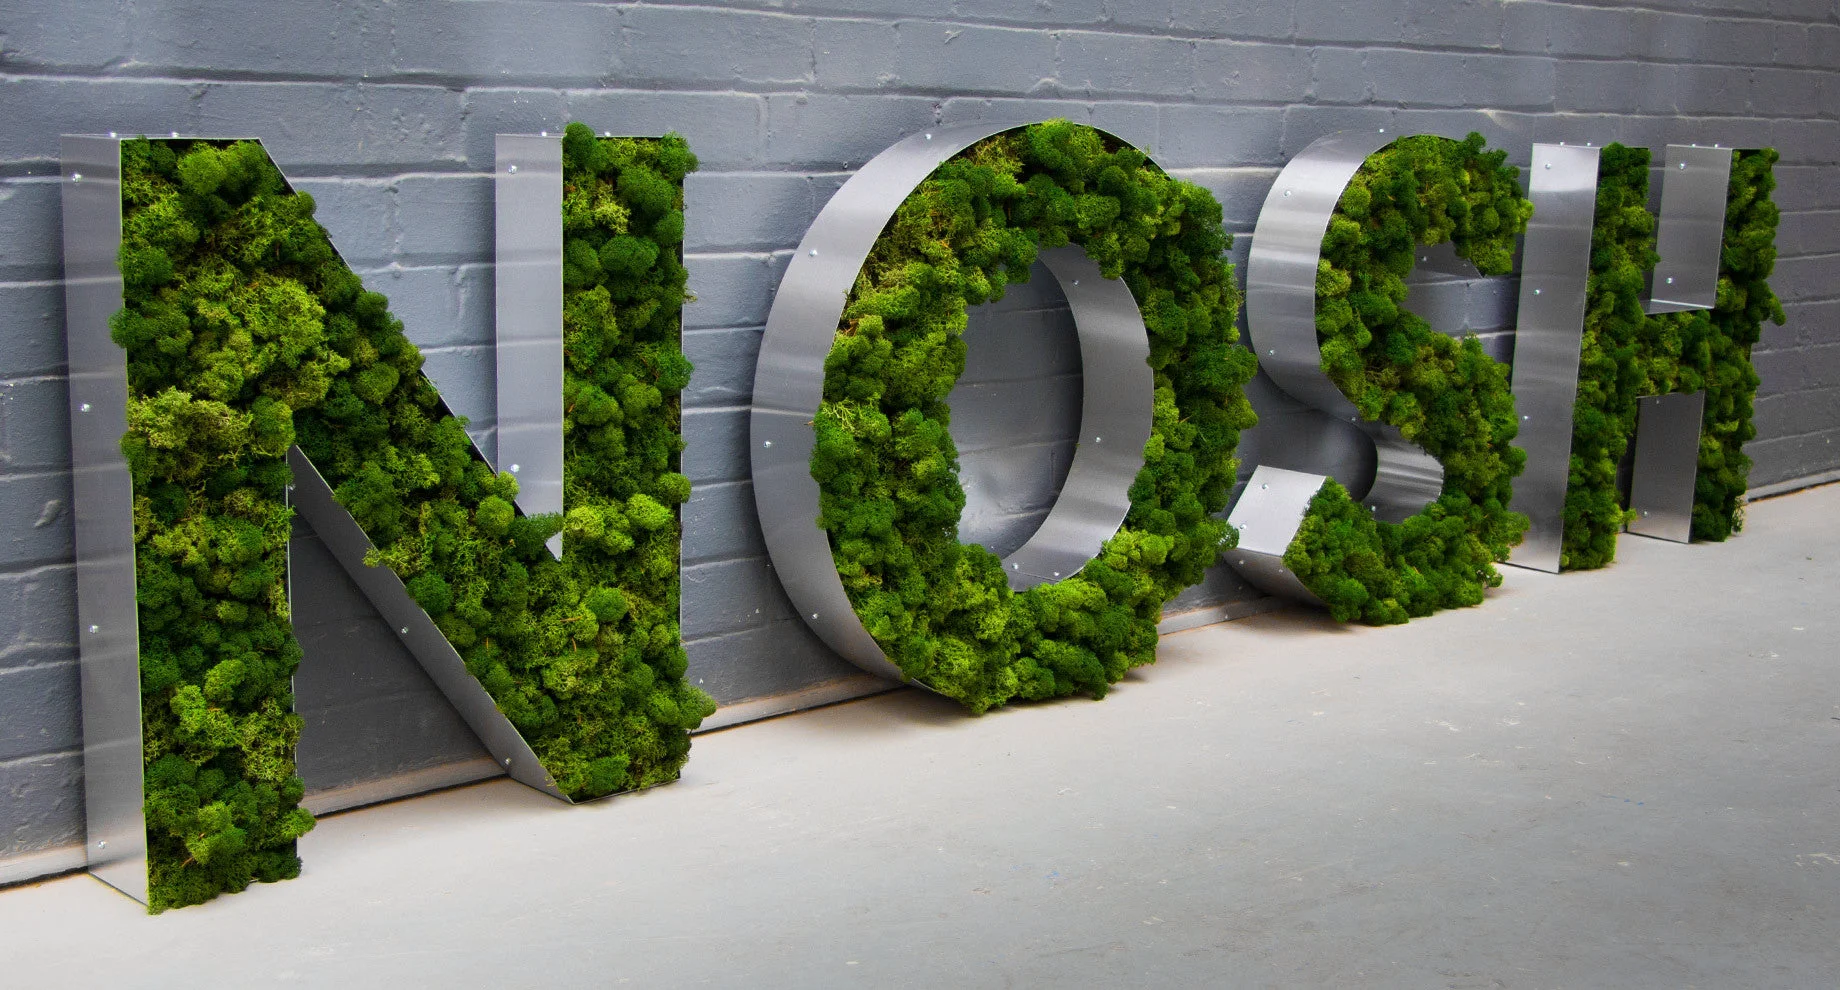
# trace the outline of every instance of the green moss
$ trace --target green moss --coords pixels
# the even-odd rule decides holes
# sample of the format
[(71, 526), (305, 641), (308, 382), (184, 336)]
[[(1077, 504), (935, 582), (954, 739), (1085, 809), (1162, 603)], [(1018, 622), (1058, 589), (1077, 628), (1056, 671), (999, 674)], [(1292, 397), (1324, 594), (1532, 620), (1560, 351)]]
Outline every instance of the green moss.
[(1404, 308), (1406, 284), (1420, 246), (1453, 241), (1458, 254), (1489, 276), (1510, 271), (1515, 236), (1524, 230), (1532, 208), (1516, 187), (1517, 170), (1504, 164), (1505, 152), (1485, 150), (1480, 134), (1460, 142), (1426, 135), (1399, 139), (1368, 158), (1341, 197), (1324, 237), (1317, 286), (1317, 324), (1324, 371), (1367, 420), (1387, 423), (1441, 461), (1445, 475), (1442, 493), (1426, 509), (1398, 524), (1376, 521), (1333, 480), (1317, 494), (1283, 560), (1339, 619), (1393, 624), (1443, 608), (1477, 604), (1501, 579), (1493, 564), (1504, 560), (1527, 528), (1527, 517), (1510, 511), (1511, 480), (1524, 467), (1524, 453), (1511, 445), (1518, 426), (1506, 367), (1485, 355), (1474, 336), (1459, 341), (1443, 335)]
[(293, 714), (289, 680), (299, 660), (283, 584), (289, 528), (287, 447), (297, 441), (377, 546), (370, 558), (397, 571), (568, 795), (582, 798), (674, 779), (688, 752), (688, 733), (714, 705), (682, 680), (684, 657), (678, 634), (677, 511), (689, 488), (679, 471), (678, 394), (689, 375), (676, 341), (685, 280), (677, 249), (682, 177), (695, 163), (680, 139), (601, 141), (575, 126), (565, 163), (565, 224), (571, 246), (665, 231), (647, 262), (573, 281), (565, 298), (565, 389), (620, 397), (590, 423), (565, 418), (565, 509), (604, 521), (595, 539), (568, 532), (562, 562), (543, 547), (564, 520), (518, 516), (512, 476), (492, 474), (421, 370), (422, 359), (379, 294), (365, 292), (312, 217), (312, 198), (292, 192), (258, 144), (137, 140), (122, 145), (125, 306), (111, 326), (127, 357), (130, 392), (123, 448), (133, 477), (152, 911), (199, 902), (250, 883), (298, 875), (295, 839), (311, 827), (291, 758), (301, 721)]
[(1765, 318), (1783, 322), (1783, 310), (1766, 283), (1775, 259), (1774, 236), (1778, 213), (1772, 202), (1774, 151), (1734, 152), (1717, 294), (1714, 310), (1644, 316), (1642, 305), (1644, 274), (1656, 265), (1654, 217), (1647, 210), (1650, 152), (1611, 144), (1602, 153), (1566, 508), (1562, 568), (1602, 568), (1614, 559), (1617, 534), (1630, 517), (1617, 484), (1617, 470), (1635, 430), (1639, 396), (1707, 390), (1691, 532), (1695, 539), (1722, 540), (1739, 527), (1750, 462), (1741, 445), (1753, 436), (1752, 404), (1758, 380), (1749, 356)]
[[(1037, 699), (1081, 693), (1099, 697), (1131, 667), (1153, 662), (1161, 608), (1179, 590), (1198, 581), (1231, 538), (1218, 513), (1233, 481), (1238, 433), (1256, 421), (1242, 391), (1256, 364), (1233, 329), (1239, 300), (1222, 254), (1228, 245), (1218, 204), (1204, 189), (1167, 177), (1135, 149), (1119, 146), (1092, 129), (1057, 120), (1002, 134), (979, 143), (940, 167), (900, 206), (858, 276), (829, 355), (811, 468), (820, 488), (820, 518), (847, 593), (868, 631), (901, 671), (980, 712), (1015, 698)], [(999, 298), (1007, 284), (1025, 280), (1038, 252), (1071, 243), (1081, 244), (1107, 277), (1123, 278), (1140, 305), (1149, 335), (1156, 390), (1153, 429), (1123, 527), (1077, 575), (1018, 594), (1009, 590), (998, 558), (984, 547), (959, 543), (956, 526), (964, 503), (946, 398), (965, 364), (966, 307)]]

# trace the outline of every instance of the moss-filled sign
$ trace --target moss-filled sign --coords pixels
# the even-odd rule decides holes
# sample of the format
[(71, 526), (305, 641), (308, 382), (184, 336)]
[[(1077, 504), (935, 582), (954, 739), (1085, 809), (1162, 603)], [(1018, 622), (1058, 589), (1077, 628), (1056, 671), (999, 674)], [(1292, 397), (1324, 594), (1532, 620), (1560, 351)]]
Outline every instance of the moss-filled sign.
[[(523, 517), (515, 510), (516, 480), (487, 466), (421, 369), (422, 359), (379, 294), (366, 291), (314, 220), (312, 198), (291, 190), (258, 143), (142, 139), (121, 144), (123, 308), (110, 325), (127, 356), (127, 427), (122, 443), (132, 477), (151, 909), (156, 911), (299, 873), (294, 841), (312, 825), (291, 756), (299, 730), (288, 681), (301, 655), (290, 631), (286, 588), (288, 449), (298, 443), (375, 546), (370, 559), (399, 575), (565, 794), (582, 799), (675, 779), (688, 752), (688, 735), (714, 704), (686, 682), (678, 625), (678, 508), (690, 489), (679, 469), (678, 395), (691, 371), (678, 346), (680, 305), (684, 297), (682, 179), (696, 162), (680, 138), (602, 140), (575, 126), (564, 142), (566, 485), (563, 517)], [(543, 545), (560, 528), (567, 552), (557, 561)]]
[(1648, 209), (1650, 151), (1611, 143), (1602, 150), (1566, 502), (1561, 566), (1569, 570), (1604, 567), (1614, 559), (1617, 535), (1631, 519), (1627, 493), (1619, 488), (1619, 471), (1635, 430), (1639, 396), (1706, 390), (1690, 531), (1693, 539), (1722, 540), (1740, 527), (1750, 461), (1741, 446), (1755, 435), (1751, 407), (1759, 380), (1749, 358), (1766, 318), (1780, 324), (1786, 317), (1766, 281), (1774, 265), (1778, 212), (1771, 199), (1776, 151), (1733, 151), (1721, 243), (1716, 302), (1713, 309), (1648, 315), (1643, 306), (1644, 276), (1656, 266), (1656, 221)]

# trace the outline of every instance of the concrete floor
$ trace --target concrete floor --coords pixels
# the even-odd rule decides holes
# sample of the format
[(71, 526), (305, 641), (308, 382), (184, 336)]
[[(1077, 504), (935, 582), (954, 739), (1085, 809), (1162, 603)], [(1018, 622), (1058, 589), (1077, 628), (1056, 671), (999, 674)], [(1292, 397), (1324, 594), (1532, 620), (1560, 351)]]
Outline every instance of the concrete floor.
[(1128, 679), (1102, 704), (1076, 700), (965, 718), (949, 703), (909, 690), (700, 737), (681, 783), (572, 810), (505, 780), (329, 817), (303, 843), (304, 877), (158, 917), (81, 874), (0, 892), (0, 982), (8, 986), (553, 986), (1000, 986), (1833, 987), (1840, 951), (1840, 485), (1753, 504), (1746, 533), (1726, 545), (1679, 546), (1626, 536), (1615, 568), (1560, 577), (1515, 570), (1486, 605), (1386, 629), (1343, 628), (1307, 611), (1280, 612), (1167, 637), (1158, 664)]

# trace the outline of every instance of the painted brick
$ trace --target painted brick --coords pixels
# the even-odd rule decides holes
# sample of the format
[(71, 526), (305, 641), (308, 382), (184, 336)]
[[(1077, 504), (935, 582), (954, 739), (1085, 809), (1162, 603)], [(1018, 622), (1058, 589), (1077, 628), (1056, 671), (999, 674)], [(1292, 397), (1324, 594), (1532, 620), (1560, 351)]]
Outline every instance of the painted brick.
[(0, 379), (22, 378), (30, 376), (63, 373), (67, 355), (64, 334), (64, 304), (63, 285), (55, 280), (18, 283), (0, 283), (0, 342)]
[(1166, 96), (1186, 96), (1194, 89), (1195, 51), (1189, 40), (1081, 31), (1060, 33), (1056, 74), (1061, 91), (1093, 95), (1138, 94), (1151, 93)]
[(1840, 147), (1840, 121), (1825, 120), (1776, 121), (1770, 132), (1770, 144), (1779, 151), (1783, 164), (1825, 164), (1831, 167), (1834, 160), (1833, 148)]
[(862, 670), (834, 655), (802, 621), (789, 617), (758, 627), (730, 634), (688, 640), (685, 645), (688, 656), (687, 678), (724, 704), (783, 693), (789, 684), (808, 686), (862, 674)]
[[(1790, 302), (1785, 304), (1788, 328), (1794, 331), (1792, 341), (1795, 346), (1806, 346), (1840, 340), (1840, 298), (1816, 302)], [(1772, 287), (1776, 286), (1775, 277), (1771, 277)]]
[(388, 296), (393, 314), (403, 322), (408, 338), (426, 351), (460, 347), (490, 347), (495, 341), (494, 272), (489, 264), (463, 267), (390, 268), (360, 272), (367, 288)]
[[(163, 134), (173, 130), (195, 135), (202, 125), (198, 86), (170, 81), (114, 78), (57, 79), (31, 76), (0, 76), (0, 106), (7, 107), (7, 126), (0, 129), (0, 162), (57, 162), (60, 134), (95, 134), (116, 131), (124, 135)], [(38, 174), (56, 174), (54, 165)]]
[(683, 538), (682, 563), (686, 566), (716, 561), (765, 555), (766, 549), (760, 529), (751, 481), (740, 481), (697, 485), (683, 511)]
[(1679, 84), (1673, 66), (1628, 62), (1587, 62), (1569, 61), (1558, 67), (1555, 76), (1554, 109), (1563, 112), (1615, 112), (1637, 107), (1651, 109), (1672, 110), (1676, 101), (1675, 86)]
[(673, 131), (685, 137), (704, 171), (745, 166), (759, 160), (766, 97), (741, 93), (670, 93), (640, 90), (570, 90), (566, 95), (566, 118), (571, 121), (581, 121), (598, 131), (622, 135), (660, 135)]
[(74, 553), (70, 511), (71, 499), (69, 474), (13, 475), (0, 476), (0, 569), (69, 561)]
[(683, 326), (686, 330), (764, 325), (772, 297), (791, 255), (790, 250), (771, 253), (685, 255), (685, 262), (689, 275), (689, 291), (696, 297), (684, 307)]
[(357, 270), (380, 268), (390, 263), (396, 255), (396, 238), (393, 227), (394, 200), (393, 183), (386, 179), (361, 179), (288, 176), (289, 185), (296, 191), (310, 196), (315, 202), (315, 217), (327, 231), (335, 249), (347, 264)]
[(683, 596), (686, 602), (695, 600), (699, 607), (683, 609), (682, 630), (686, 641), (755, 628), (794, 617), (791, 604), (773, 574), (769, 563), (763, 556), (686, 566), (682, 572)]
[(1770, 279), (1771, 287), (1783, 301), (1808, 300), (1830, 300), (1840, 296), (1840, 253), (1826, 255), (1802, 257), (1779, 257)]
[(1374, 100), (1375, 90), (1369, 63), (1369, 49), (1318, 47), (1311, 52), (1311, 76), (1309, 82), (1308, 95), (1312, 100), (1327, 103), (1365, 103)]
[[(0, 229), (8, 233), (0, 240), (0, 278), (11, 281), (54, 279), (62, 276), (61, 182), (53, 168), (49, 176), (0, 180)], [(0, 368), (6, 367), (7, 357), (0, 354)]]
[(70, 467), (68, 393), (65, 379), (60, 378), (37, 378), (0, 382), (0, 471), (12, 472), (68, 471)]
[(75, 570), (73, 565), (61, 564), (0, 574), (0, 669), (73, 661), (76, 655)]
[(1835, 182), (1825, 169), (1817, 167), (1786, 165), (1779, 162), (1773, 171), (1778, 185), (1772, 197), (1784, 213), (1805, 210), (1840, 209), (1840, 182)]
[[(1221, 3), (1214, 0), (1174, 0), (1170, 5), (1170, 25), (1176, 30), (1197, 32), (1216, 37), (1275, 40), (1288, 39), (1296, 32), (1292, 4), (1284, 0), (1244, 0), (1232, 3)], [(1136, 6), (1128, 0), (1113, 5), (1119, 8)]]
[(1171, 175), (1207, 188), (1222, 205), (1224, 223), (1231, 229), (1252, 229), (1272, 183), (1279, 171), (1278, 166), (1242, 168), (1201, 168), (1171, 169)]
[(774, 162), (825, 169), (857, 167), (895, 142), (936, 124), (933, 99), (886, 95), (773, 94), (765, 98), (766, 133), (761, 156)]
[(78, 702), (79, 691), (76, 664), (65, 663), (0, 671), (0, 763), (30, 756), (74, 748), (81, 744), (80, 716)]
[(85, 835), (83, 816), (82, 755), (79, 750), (29, 756), (0, 766), (0, 859), (83, 842)]
[(570, 121), (569, 100), (565, 93), (553, 90), (506, 87), (469, 87), (459, 100), (464, 126), (462, 159), (468, 169), (475, 172), (490, 173), (496, 164), (495, 134), (522, 134), (560, 131)]
[(9, 0), (3, 41), (4, 61), (10, 66), (103, 69), (126, 58), (129, 52), (131, 3), (126, 0), (110, 0), (74, 5), (55, 0)]
[(363, 49), (360, 42), (365, 7), (332, 0), (300, 0), (263, 9), (258, 22), (240, 30), (230, 27), (249, 19), (250, 9), (231, 0), (178, 0), (174, 2), (129, 5), (128, 33), (132, 63), (166, 74), (258, 74), (296, 78), (357, 76), (363, 68)]
[(1507, 5), (1497, 0), (1408, 0), (1404, 5), (1402, 24), (1402, 39), (1410, 44), (1445, 46), (1464, 48), (1495, 48), (1500, 46)]
[(763, 328), (731, 328), (684, 332), (681, 347), (694, 366), (691, 383), (682, 395), (686, 408), (743, 405), (750, 401), (756, 362)]
[[(1555, 66), (1551, 60), (1539, 57), (1501, 55), (1487, 56), (1468, 56), (1397, 49), (1373, 49), (1368, 52), (1367, 65), (1372, 81), (1374, 98), (1383, 102), (1492, 110), (1515, 108), (1552, 108), (1555, 92)], [(1461, 79), (1463, 84), (1447, 88), (1426, 85), (1428, 79)]]
[(746, 408), (715, 409), (686, 409), (682, 416), (682, 431), (687, 444), (682, 456), (682, 471), (696, 484), (746, 479), (749, 471), (748, 436), (748, 412)]
[(1103, 0), (953, 0), (951, 7), (954, 19), (1003, 22), (1027, 25), (1069, 25), (1092, 24), (1115, 19)]
[(819, 209), (810, 175), (779, 173), (698, 173), (685, 177), (686, 203), (701, 207), (686, 211), (685, 252), (700, 254), (730, 251), (766, 250), (798, 243)]
[[(379, 64), (367, 66), (371, 73), (443, 79), (462, 74), (473, 77), (599, 83), (621, 73), (621, 17), (617, 8), (601, 5), (476, 1), (461, 5), (429, 4), (389, 4), (388, 47)], [(528, 36), (533, 22), (543, 24), (542, 42), (506, 42)]]
[(1194, 93), (1197, 99), (1244, 103), (1287, 103), (1302, 99), (1309, 91), (1311, 80), (1311, 50), (1296, 47), (1208, 40), (1194, 42)]
[(1404, 40), (1403, 14), (1395, 4), (1380, 3), (1343, 5), (1322, 3), (1299, 3), (1294, 9), (1296, 39), (1301, 42), (1355, 42), (1363, 44), (1382, 44)]
[(897, 32), (894, 22), (884, 21), (827, 19), (815, 22), (812, 46), (815, 83), (819, 88), (848, 90), (879, 89), (895, 85), (898, 81), (892, 70), (890, 57), (897, 44)]
[(495, 240), (494, 178), (490, 175), (422, 175), (406, 175), (391, 185), (396, 256), (422, 266), (441, 264), (491, 264), (495, 259)]
[(458, 95), (441, 87), (277, 82), (206, 83), (198, 88), (198, 133), (210, 136), (259, 137), (282, 170), (302, 173), (372, 164), (413, 165), (459, 161), (462, 154), (462, 103)]
[(961, 92), (1030, 93), (1053, 87), (1054, 42), (1051, 36), (1039, 32), (967, 25), (946, 25), (904, 20), (897, 25), (897, 40), (893, 60), (893, 75), (903, 87)]
[(496, 396), (495, 363), (491, 347), (448, 347), (424, 349), (424, 372), (435, 384), (451, 412), (468, 420), (469, 432), (476, 433), (496, 424)]
[(623, 9), (619, 69), (620, 79), (678, 83), (765, 84), (806, 84), (813, 81), (813, 48), (812, 23), (808, 18), (715, 9), (633, 6)]
[(1643, 45), (1657, 15), (1654, 11), (1624, 6), (1595, 7), (1523, 0), (1503, 5), (1502, 44), (1505, 51), (1577, 56), (1620, 58), (1631, 56)]
[(1801, 116), (1833, 116), (1836, 110), (1833, 100), (1840, 97), (1840, 90), (1833, 86), (1834, 72), (1770, 67), (1760, 67), (1750, 72), (1749, 109), (1754, 113), (1778, 117)]
[(1279, 165), (1283, 162), (1278, 152), (1284, 138), (1285, 112), (1272, 108), (1198, 107), (1186, 105), (1170, 105), (1161, 111), (1161, 131), (1164, 136), (1157, 153), (1159, 163), (1171, 168), (1226, 163), (1237, 165)]
[(1828, 429), (1816, 432), (1787, 437), (1772, 437), (1753, 441), (1745, 446), (1745, 452), (1754, 460), (1749, 479), (1750, 485), (1756, 487), (1808, 476), (1830, 469), (1840, 455), (1840, 429)]
[(1831, 211), (1785, 213), (1780, 220), (1775, 245), (1780, 255), (1815, 254), (1840, 251), (1840, 211)]

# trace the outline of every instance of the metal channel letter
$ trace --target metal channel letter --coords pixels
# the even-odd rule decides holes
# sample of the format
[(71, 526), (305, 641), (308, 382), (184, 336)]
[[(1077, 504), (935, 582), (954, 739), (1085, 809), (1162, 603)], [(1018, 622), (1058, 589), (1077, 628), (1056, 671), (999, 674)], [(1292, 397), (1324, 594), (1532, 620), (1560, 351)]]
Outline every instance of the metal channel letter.
[[(758, 358), (750, 426), (750, 455), (756, 507), (774, 569), (802, 619), (838, 654), (870, 672), (894, 679), (905, 679), (861, 624), (837, 574), (827, 534), (817, 526), (819, 492), (808, 468), (815, 440), (812, 423), (822, 397), (824, 363), (849, 294), (867, 254), (902, 201), (943, 162), (981, 140), (1028, 123), (967, 125), (911, 135), (872, 158), (832, 196), (800, 242), (775, 295)], [(1142, 448), (1149, 435), (1152, 394), (1147, 341), (1135, 302), (1121, 283), (1098, 279), (1081, 249), (1042, 255), (1069, 299), (1081, 338), (1084, 386), (1081, 442), (1059, 500), (1035, 535), (1004, 562), (1011, 588), (1023, 588), (1074, 574), (1118, 528), (1128, 510), (1128, 485), (1141, 466)]]
[[(1309, 406), (1359, 427), (1375, 445), (1375, 472), (1363, 499), (1380, 520), (1398, 522), (1419, 512), (1442, 493), (1443, 469), (1439, 462), (1387, 424), (1362, 419), (1357, 410), (1322, 370), (1315, 315), (1315, 290), (1322, 240), (1340, 197), (1367, 158), (1396, 139), (1382, 131), (1341, 131), (1315, 140), (1287, 164), (1268, 193), (1257, 222), (1247, 264), (1247, 318), (1250, 337), (1262, 369), (1283, 391)], [(1455, 257), (1437, 253), (1437, 268), (1461, 270)], [(1269, 580), (1250, 573), (1243, 574), (1251, 581)], [(1228, 554), (1237, 569), (1238, 554)]]
[(1733, 152), (1731, 148), (1667, 145), (1663, 174), (1660, 215), (1657, 231), (1659, 261), (1652, 274), (1647, 313), (1712, 309), (1716, 300), (1720, 254)]
[[(496, 135), (495, 196), (496, 250), (495, 268), (498, 468), (515, 474), (519, 484), (518, 505), (526, 515), (561, 514), (563, 506), (562, 169), (560, 136)], [(559, 533), (547, 542), (553, 555), (562, 557), (562, 539)]]
[(339, 504), (322, 476), (298, 447), (289, 448), (288, 459), (294, 480), (292, 504), (403, 643), (487, 749), (513, 779), (559, 799), (569, 801), (545, 771), (530, 746), (506, 718), (426, 612), (410, 596), (399, 577), (388, 568), (365, 565), (364, 558), (373, 545), (350, 514)]
[(126, 354), (111, 338), (108, 321), (123, 306), (123, 285), (116, 261), (121, 239), (120, 141), (112, 137), (63, 136), (61, 144), (63, 239), (76, 558), (88, 869), (93, 875), (143, 904), (149, 899), (144, 793), (132, 482), (121, 449), (127, 402)]
[(1630, 533), (1682, 543), (1690, 542), (1700, 437), (1704, 410), (1705, 391), (1644, 397), (1638, 403), (1638, 419), (1630, 507), (1635, 516), (1627, 528)]
[(1314, 604), (1323, 604), (1283, 563), (1283, 556), (1297, 533), (1311, 501), (1327, 480), (1326, 476), (1261, 465), (1257, 467), (1229, 515), (1228, 522), (1238, 533), (1238, 546), (1226, 555), (1236, 572), (1262, 591), (1281, 597)]
[(1528, 194), (1535, 207), (1525, 238), (1512, 375), (1513, 392), (1521, 421), (1517, 444), (1528, 454), (1525, 471), (1515, 483), (1511, 508), (1527, 515), (1532, 523), (1522, 543), (1511, 552), (1510, 564), (1555, 573), (1560, 569), (1566, 493), (1569, 481), (1574, 406), (1576, 402), (1599, 164), (1599, 148), (1534, 144)]

